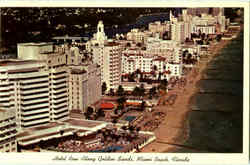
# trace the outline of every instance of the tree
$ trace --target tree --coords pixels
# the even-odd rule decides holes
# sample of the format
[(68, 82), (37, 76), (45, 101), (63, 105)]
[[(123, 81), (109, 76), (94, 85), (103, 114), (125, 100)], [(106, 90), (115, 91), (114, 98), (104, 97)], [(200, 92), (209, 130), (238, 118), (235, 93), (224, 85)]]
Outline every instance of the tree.
[(130, 132), (133, 132), (135, 129), (135, 127), (131, 125), (130, 125), (128, 129), (129, 129)]
[(125, 97), (121, 97), (117, 99), (118, 105), (118, 109), (123, 109), (124, 107), (124, 103), (125, 103), (127, 99)]
[(156, 93), (156, 87), (152, 87), (149, 91), (149, 95), (152, 99), (153, 95), (154, 97)]
[(142, 47), (142, 43), (137, 43), (136, 46), (138, 47)]
[(204, 33), (201, 34), (201, 39), (204, 40), (205, 40), (206, 36), (206, 34)]
[(141, 111), (144, 111), (146, 104), (147, 103), (143, 100), (141, 104)]
[(140, 95), (140, 88), (136, 86), (132, 92), (133, 95), (138, 96)]
[(132, 73), (128, 75), (128, 81), (131, 82), (135, 82), (134, 78), (135, 80), (135, 73)]
[(86, 119), (90, 119), (90, 116), (93, 114), (94, 110), (92, 107), (88, 107), (85, 113), (84, 112), (84, 117), (85, 115)]
[(102, 85), (102, 94), (105, 94), (106, 89), (107, 91), (107, 86), (105, 82), (103, 82)]
[(139, 90), (139, 95), (142, 96), (146, 93), (145, 92), (144, 84), (141, 84)]
[(117, 91), (118, 92), (116, 92), (118, 96), (120, 96), (124, 95), (124, 89), (120, 84)]
[(117, 123), (117, 119), (115, 117), (112, 121), (113, 124), (116, 124)]
[(161, 81), (158, 87), (160, 89), (164, 90), (165, 91), (167, 89), (168, 81), (165, 79)]
[(100, 117), (104, 117), (105, 115), (104, 111), (101, 109), (100, 108), (97, 112), (97, 116)]
[(157, 66), (155, 64), (153, 67), (153, 71), (157, 71)]
[(118, 114), (118, 109), (117, 107), (114, 111), (114, 114)]
[(94, 109), (93, 108), (89, 106), (87, 109), (87, 113), (91, 115), (92, 113), (93, 115)]
[(162, 74), (160, 71), (158, 75), (158, 79), (160, 82)]
[(140, 69), (136, 69), (135, 73), (137, 74), (137, 75), (141, 73)]
[(126, 130), (128, 129), (127, 126), (122, 126), (121, 129)]
[(112, 96), (114, 96), (115, 92), (114, 94), (114, 89), (112, 88), (110, 88), (109, 94)]
[(131, 47), (131, 43), (128, 42), (126, 45), (126, 47)]
[(219, 42), (220, 42), (220, 41), (222, 37), (221, 33), (220, 35), (219, 33), (216, 37), (216, 41)]

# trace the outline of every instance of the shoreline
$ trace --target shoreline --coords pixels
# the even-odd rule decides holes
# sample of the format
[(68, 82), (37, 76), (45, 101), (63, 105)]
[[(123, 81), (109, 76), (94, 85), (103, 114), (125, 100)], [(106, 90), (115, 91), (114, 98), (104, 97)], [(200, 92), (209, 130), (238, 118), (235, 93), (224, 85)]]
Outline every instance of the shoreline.
[[(188, 115), (190, 111), (191, 101), (192, 103), (192, 98), (196, 95), (199, 90), (199, 88), (197, 85), (202, 78), (209, 64), (215, 57), (220, 55), (222, 50), (230, 43), (234, 39), (230, 40), (222, 40), (218, 43), (210, 45), (209, 51), (211, 54), (207, 58), (200, 62), (186, 75), (187, 83), (185, 87), (180, 89), (176, 87), (171, 91), (179, 95), (178, 96), (174, 105), (170, 107), (168, 106), (162, 106), (158, 109), (163, 109), (167, 114), (163, 121), (155, 131), (154, 131), (156, 136), (156, 140), (147, 146), (142, 149), (142, 152), (159, 152), (157, 153), (166, 152), (174, 152), (181, 148), (188, 148), (194, 151), (198, 151), (194, 148), (189, 147), (182, 144), (188, 139), (189, 133), (189, 126)], [(239, 35), (240, 31), (236, 34)]]

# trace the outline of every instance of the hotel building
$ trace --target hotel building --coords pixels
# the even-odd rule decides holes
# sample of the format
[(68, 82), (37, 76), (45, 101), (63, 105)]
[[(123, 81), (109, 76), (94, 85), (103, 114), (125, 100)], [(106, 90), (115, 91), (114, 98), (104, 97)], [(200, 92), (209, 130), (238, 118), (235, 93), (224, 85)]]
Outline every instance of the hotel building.
[(108, 90), (109, 89), (111, 88), (115, 89), (118, 88), (119, 85), (121, 80), (120, 81), (121, 73), (121, 56), (122, 48), (120, 44), (115, 42), (106, 42), (104, 45), (96, 46), (93, 47), (93, 62), (98, 64), (101, 68), (101, 80), (102, 84), (104, 81), (107, 85)]
[(130, 40), (135, 42), (136, 43), (143, 43), (144, 41), (144, 32), (143, 32), (138, 29), (132, 29), (131, 31), (127, 33), (127, 40)]
[(49, 97), (50, 121), (64, 120), (68, 118), (69, 111), (68, 110), (68, 78), (67, 65), (66, 67), (67, 61), (67, 55), (63, 52), (54, 52), (52, 43), (26, 43), (24, 44), (18, 44), (18, 57), (21, 59), (28, 60), (32, 59), (33, 60), (40, 60), (45, 61), (47, 68), (49, 83), (48, 88), (47, 86)]
[(16, 138), (17, 132), (16, 128), (15, 115), (15, 110), (4, 110), (0, 109), (0, 152), (17, 152), (17, 143)]
[(0, 86), (1, 94), (0, 101), (1, 109), (5, 110), (14, 109), (16, 110), (16, 123), (18, 129), (30, 127), (43, 124), (49, 123), (50, 119), (50, 109), (49, 78), (49, 72), (46, 70), (45, 63), (38, 61), (24, 61), (17, 60), (13, 61), (0, 61)]
[(148, 75), (152, 74), (154, 75), (158, 73), (162, 73), (162, 75), (161, 79), (168, 79), (172, 77), (172, 76), (177, 77), (181, 77), (182, 73), (182, 64), (180, 63), (175, 63), (168, 61), (168, 59), (164, 57), (156, 55), (148, 54), (144, 52), (136, 51), (124, 51), (122, 55), (122, 75), (125, 75), (130, 74), (134, 72), (139, 69), (140, 70), (142, 74)]
[(101, 99), (101, 71), (100, 67), (95, 64), (90, 63), (90, 64), (74, 66), (69, 66), (69, 109), (72, 110), (76, 109), (81, 110), (82, 110), (84, 113), (88, 106), (89, 106), (95, 103)]

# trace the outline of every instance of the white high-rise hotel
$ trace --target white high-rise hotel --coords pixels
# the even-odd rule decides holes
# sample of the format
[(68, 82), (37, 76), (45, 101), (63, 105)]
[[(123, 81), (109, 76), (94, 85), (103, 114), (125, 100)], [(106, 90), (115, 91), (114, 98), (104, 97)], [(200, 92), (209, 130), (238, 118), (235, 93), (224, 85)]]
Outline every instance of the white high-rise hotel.
[(66, 61), (66, 55), (63, 53), (52, 53), (53, 47), (51, 43), (41, 43), (37, 44), (31, 43), (26, 44), (18, 44), (18, 56), (21, 60), (2, 61), (0, 68), (0, 88), (1, 90), (0, 105), (3, 110), (15, 109), (16, 113), (16, 121), (18, 129), (31, 127), (48, 123), (52, 121), (64, 120), (68, 118), (68, 87)]
[(104, 30), (104, 26), (102, 21), (99, 21), (98, 25), (97, 26), (97, 32), (93, 40), (89, 41), (92, 43), (91, 49), (92, 47), (93, 55), (93, 62), (99, 64), (101, 68), (101, 81), (106, 83), (108, 89), (112, 88), (115, 89), (119, 86), (121, 79), (120, 81), (121, 75), (121, 53), (122, 49), (121, 45), (117, 43), (112, 41), (108, 41), (106, 36), (105, 35)]
[(49, 72), (45, 68), (45, 63), (36, 61), (23, 61), (18, 60), (14, 61), (3, 61), (0, 66), (0, 91), (1, 89), (0, 105), (1, 109), (6, 110), (14, 109), (16, 114), (16, 122), (18, 128), (25, 128), (47, 123), (50, 121), (50, 117), (49, 84)]
[[(83, 109), (90, 104), (99, 100), (101, 95), (100, 69), (94, 64), (87, 65), (86, 67), (87, 74), (79, 75), (85, 80), (81, 87), (81, 92), (77, 87), (75, 90), (76, 84), (80, 81), (77, 76), (73, 81), (69, 81), (69, 66), (67, 66), (67, 62), (72, 61), (72, 58), (76, 59), (72, 64), (73, 66), (82, 68), (79, 62), (82, 61), (80, 57), (70, 57), (73, 55), (65, 52), (65, 49), (58, 49), (55, 51), (52, 43), (26, 43), (24, 44), (18, 44), (18, 60), (6, 60), (0, 61), (0, 109), (7, 110), (13, 109), (15, 113), (17, 128), (19, 130), (45, 124), (56, 121), (63, 121), (69, 118), (69, 110), (76, 108)], [(78, 102), (72, 102), (76, 99), (75, 94), (79, 91)], [(69, 101), (75, 105), (69, 106)]]
[(72, 110), (76, 109), (85, 112), (88, 106), (94, 104), (101, 99), (101, 76), (100, 67), (95, 66), (98, 64), (94, 64), (90, 63), (92, 64), (82, 65), (84, 64), (80, 65), (74, 66), (76, 65), (69, 66), (69, 109)]
[[(51, 43), (40, 43), (36, 44), (32, 43), (27, 43), (29, 44), (18, 44), (18, 56), (20, 59), (29, 60), (37, 60), (44, 61), (46, 65), (48, 74), (49, 84), (46, 89), (50, 90), (49, 91), (49, 99), (50, 121), (64, 120), (68, 118), (68, 79), (67, 68), (66, 64), (67, 64), (66, 54), (63, 52), (54, 52), (53, 49), (53, 44)], [(37, 53), (32, 52), (32, 51), (36, 51)]]

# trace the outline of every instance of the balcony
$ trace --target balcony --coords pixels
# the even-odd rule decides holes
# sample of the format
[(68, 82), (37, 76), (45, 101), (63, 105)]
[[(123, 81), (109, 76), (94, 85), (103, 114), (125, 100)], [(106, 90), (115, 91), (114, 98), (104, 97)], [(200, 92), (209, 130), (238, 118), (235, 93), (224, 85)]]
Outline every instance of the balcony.
[(58, 110), (54, 110), (52, 111), (56, 114), (58, 114), (67, 110), (68, 110), (68, 107), (62, 107), (62, 108)]
[(45, 86), (49, 86), (49, 82), (48, 81), (46, 82), (39, 83), (39, 82), (35, 84), (29, 85), (22, 85), (21, 89), (27, 89), (31, 88), (35, 88), (39, 87), (37, 88)]
[(59, 109), (61, 109), (59, 108), (66, 106), (64, 107), (68, 107), (68, 103), (67, 102), (63, 102), (63, 103), (57, 105), (53, 104), (52, 107), (53, 108), (55, 109), (53, 110)]
[(59, 74), (54, 75), (56, 74), (54, 74), (50, 77), (53, 79), (66, 78), (67, 77), (67, 73), (63, 73)]
[[(3, 134), (17, 130), (16, 129), (16, 127), (10, 127), (12, 128), (1, 130), (0, 129), (0, 134)], [(8, 136), (8, 135), (7, 134), (7, 136)]]
[(36, 88), (24, 91), (21, 91), (20, 93), (25, 95), (30, 94), (34, 94), (44, 92), (48, 92), (49, 94), (49, 89), (45, 87), (44, 88), (36, 89)]
[(13, 104), (9, 101), (7, 102), (0, 102), (1, 107), (8, 106), (12, 105)]
[(58, 114), (54, 114), (54, 118), (60, 118), (64, 116), (68, 116), (69, 112), (67, 110), (66, 112)]
[(67, 97), (67, 95), (68, 97), (67, 92), (65, 92), (60, 94), (54, 95), (53, 96), (54, 100), (55, 99), (63, 97)]
[(63, 102), (67, 102), (68, 101), (68, 97), (63, 97), (61, 98), (57, 100), (55, 100), (51, 101), (55, 104), (56, 104), (63, 101)]
[(49, 104), (47, 101), (46, 103), (38, 104), (39, 105), (35, 105), (31, 106), (33, 105), (25, 107), (23, 105), (22, 109), (25, 110), (35, 109), (41, 107), (49, 106)]
[(62, 87), (66, 88), (66, 82), (61, 84), (55, 85), (53, 85), (53, 89), (56, 90), (59, 88), (63, 88)]
[(22, 120), (30, 120), (35, 119), (40, 120), (40, 118), (48, 117), (49, 119), (49, 113), (43, 113), (45, 114), (41, 114), (37, 115), (35, 114), (28, 116), (24, 116), (23, 115)]
[(41, 119), (33, 121), (28, 122), (24, 121), (26, 122), (23, 122), (23, 126), (27, 127), (31, 125), (42, 123), (49, 122), (50, 119), (48, 118), (44, 118), (46, 119)]
[(0, 136), (0, 141), (3, 141), (8, 139), (11, 138), (15, 137), (17, 133), (13, 133), (13, 134), (7, 136), (1, 137)]
[(0, 128), (5, 127), (16, 123), (13, 121), (10, 122), (4, 122), (0, 124)]
[(33, 100), (27, 101), (22, 101), (23, 106), (24, 105), (37, 103), (42, 102), (49, 101), (49, 98), (36, 99), (34, 98)]
[(47, 107), (43, 108), (40, 108), (42, 109), (28, 111), (24, 112), (23, 110), (22, 115), (31, 115), (39, 113), (48, 112), (49, 114), (49, 108)]
[(10, 100), (10, 95), (4, 95), (6, 96), (0, 95), (1, 97), (0, 98), (0, 102), (9, 102)]
[(0, 86), (0, 91), (5, 90), (10, 90), (14, 87), (12, 85), (6, 86), (5, 87), (4, 84), (0, 84), (1, 85), (3, 85), (3, 86)]
[(35, 98), (33, 99), (40, 97), (49, 97), (49, 92), (45, 93), (37, 94), (34, 95), (22, 96), (22, 99), (30, 99)]
[(53, 85), (55, 83), (67, 82), (67, 78), (63, 78), (61, 79), (53, 79), (52, 81)]
[(46, 78), (32, 79), (22, 80), (22, 83), (33, 83), (37, 82), (38, 83), (44, 81), (48, 81), (49, 80), (48, 77), (44, 77)]
[(55, 95), (57, 95), (55, 94), (63, 92), (67, 93), (67, 88), (66, 87), (58, 90), (56, 90), (54, 88), (53, 93)]

